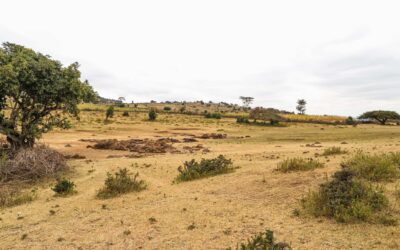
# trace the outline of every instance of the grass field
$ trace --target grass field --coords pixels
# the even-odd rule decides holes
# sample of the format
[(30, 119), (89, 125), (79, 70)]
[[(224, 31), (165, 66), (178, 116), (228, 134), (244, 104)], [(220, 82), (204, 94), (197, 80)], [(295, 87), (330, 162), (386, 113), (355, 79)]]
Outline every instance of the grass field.
[[(131, 112), (129, 117), (123, 117), (121, 112), (117, 112), (109, 123), (104, 123), (104, 110), (101, 106), (98, 111), (82, 111), (80, 123), (74, 122), (71, 130), (57, 130), (45, 135), (41, 142), (65, 154), (79, 154), (87, 158), (68, 161), (75, 170), (68, 176), (76, 185), (77, 194), (66, 197), (55, 197), (51, 188), (55, 183), (43, 183), (37, 184), (39, 198), (30, 203), (0, 210), (0, 249), (224, 249), (231, 247), (257, 233), (271, 228), (279, 240), (287, 242), (295, 249), (400, 249), (400, 227), (360, 223), (354, 224), (343, 224), (327, 219), (293, 215), (293, 211), (299, 207), (299, 201), (311, 190), (318, 188), (319, 184), (329, 179), (332, 173), (340, 169), (340, 163), (360, 149), (366, 152), (400, 152), (400, 126), (360, 125), (356, 127), (291, 123), (286, 127), (266, 127), (237, 124), (234, 118), (211, 119), (195, 116), (162, 113), (155, 122), (147, 122), (147, 113)], [(188, 136), (199, 136), (206, 133), (218, 133), (227, 134), (227, 139), (199, 139), (195, 142), (173, 144), (179, 149), (200, 144), (211, 152), (200, 151), (180, 153), (150, 154), (137, 158), (124, 157), (130, 152), (115, 150), (100, 150), (86, 147), (94, 144), (80, 139), (117, 139), (121, 140), (149, 138), (153, 139), (170, 137), (181, 140)], [(213, 158), (221, 154), (232, 160), (236, 171), (225, 174), (177, 184), (172, 183), (178, 174), (177, 168), (190, 159)], [(119, 168), (127, 168), (133, 173), (139, 172), (140, 178), (146, 181), (147, 189), (137, 193), (129, 193), (112, 199), (102, 200), (96, 198), (96, 191), (102, 188), (107, 172), (114, 171)], [(325, 166), (309, 171), (283, 173), (275, 171), (279, 162), (290, 157), (313, 157), (317, 154), (322, 154), (326, 147), (339, 146), (349, 153), (318, 158)], [(383, 183), (395, 215), (399, 214), (400, 202), (396, 194), (399, 181)]]

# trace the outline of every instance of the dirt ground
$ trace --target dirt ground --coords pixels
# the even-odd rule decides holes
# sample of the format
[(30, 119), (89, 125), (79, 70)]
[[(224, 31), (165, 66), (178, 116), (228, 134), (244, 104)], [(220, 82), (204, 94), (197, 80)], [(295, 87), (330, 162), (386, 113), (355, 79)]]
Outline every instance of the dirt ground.
[[(156, 122), (147, 122), (143, 113), (123, 117), (118, 113), (109, 124), (103, 124), (104, 113), (84, 112), (80, 123), (75, 123), (73, 129), (62, 131), (55, 131), (45, 135), (41, 141), (67, 155), (80, 154), (87, 159), (72, 159), (68, 162), (75, 169), (70, 177), (77, 186), (77, 194), (66, 198), (54, 197), (50, 188), (54, 183), (38, 184), (38, 199), (28, 204), (0, 210), (0, 249), (224, 249), (232, 247), (256, 233), (269, 229), (274, 231), (277, 240), (289, 242), (294, 249), (400, 249), (400, 226), (388, 226), (365, 224), (342, 224), (326, 219), (293, 216), (293, 210), (299, 206), (299, 200), (311, 189), (315, 189), (340, 167), (340, 162), (358, 149), (370, 152), (381, 152), (400, 151), (400, 126), (361, 125), (357, 127), (304, 124), (293, 124), (287, 127), (262, 127), (236, 124), (234, 119), (213, 120), (194, 116), (172, 115), (160, 115)], [(154, 153), (141, 155), (135, 158), (125, 156), (131, 152), (120, 150), (94, 149), (87, 140), (115, 139), (119, 140), (146, 139), (155, 140), (168, 137), (183, 141), (183, 138), (195, 137), (197, 142), (172, 143), (180, 152)], [(220, 153), (231, 159), (238, 168), (234, 173), (178, 184), (172, 183), (178, 172), (177, 168), (186, 160), (217, 157)], [(148, 189), (138, 193), (132, 193), (108, 200), (95, 199), (96, 190), (102, 188), (107, 172), (125, 167), (137, 173), (148, 183)], [(274, 171), (278, 162), (283, 159), (294, 156), (311, 157), (329, 146), (339, 146), (350, 151), (347, 155), (319, 158), (327, 164), (324, 168), (300, 173), (279, 173)], [(227, 134), (227, 138), (217, 139), (199, 139), (205, 133)], [(199, 144), (210, 151), (185, 151), (179, 150), (186, 146), (195, 146)], [(386, 184), (386, 193), (391, 196), (397, 183)], [(400, 202), (391, 198), (391, 206), (399, 208)], [(320, 142), (322, 147), (311, 147), (314, 142)], [(157, 222), (149, 221), (153, 217)]]

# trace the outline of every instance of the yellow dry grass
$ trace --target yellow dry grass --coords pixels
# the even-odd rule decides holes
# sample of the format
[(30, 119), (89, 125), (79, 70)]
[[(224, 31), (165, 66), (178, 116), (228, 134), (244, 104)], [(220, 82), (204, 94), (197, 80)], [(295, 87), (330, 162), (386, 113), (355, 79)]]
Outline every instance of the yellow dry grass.
[[(278, 239), (290, 243), (294, 249), (395, 249), (400, 247), (400, 226), (388, 227), (377, 225), (355, 224), (345, 225), (327, 219), (296, 217), (292, 215), (293, 209), (297, 208), (299, 200), (311, 189), (315, 188), (340, 167), (340, 162), (357, 149), (374, 152), (381, 151), (400, 151), (400, 128), (393, 126), (362, 125), (357, 127), (304, 124), (293, 124), (287, 127), (262, 127), (236, 124), (234, 119), (215, 120), (192, 116), (162, 114), (156, 122), (147, 122), (145, 113), (131, 113), (131, 117), (124, 117), (118, 111), (110, 124), (104, 124), (104, 112), (82, 112), (82, 119), (70, 130), (57, 130), (45, 135), (41, 141), (66, 154), (78, 153), (87, 156), (86, 160), (69, 160), (75, 171), (70, 178), (76, 183), (78, 194), (66, 198), (54, 197), (49, 183), (38, 185), (38, 199), (26, 205), (0, 210), (0, 249), (224, 249), (266, 229), (273, 229)], [(124, 151), (97, 150), (85, 147), (89, 144), (78, 140), (85, 138), (104, 139), (152, 138), (167, 137), (181, 138), (189, 134), (198, 135), (211, 132), (228, 134), (228, 140), (200, 140), (202, 144), (210, 149), (211, 153), (175, 154), (154, 155), (136, 159), (128, 158), (106, 158), (110, 155), (126, 155)], [(230, 158), (239, 169), (232, 173), (180, 184), (171, 184), (177, 173), (177, 168), (185, 160), (215, 157), (222, 153)], [(139, 174), (148, 184), (148, 189), (138, 193), (132, 193), (108, 200), (99, 200), (95, 198), (96, 191), (102, 187), (107, 173), (123, 166)], [(274, 172), (278, 162), (287, 157), (312, 157), (328, 146), (339, 146), (349, 151), (349, 155), (339, 155), (320, 159), (327, 166), (312, 171), (289, 173)], [(387, 191), (395, 210), (400, 204), (394, 198), (396, 183), (388, 183)], [(318, 142), (323, 147), (307, 147), (306, 144)], [(196, 228), (187, 230), (192, 223)], [(153, 217), (157, 222), (148, 220)]]

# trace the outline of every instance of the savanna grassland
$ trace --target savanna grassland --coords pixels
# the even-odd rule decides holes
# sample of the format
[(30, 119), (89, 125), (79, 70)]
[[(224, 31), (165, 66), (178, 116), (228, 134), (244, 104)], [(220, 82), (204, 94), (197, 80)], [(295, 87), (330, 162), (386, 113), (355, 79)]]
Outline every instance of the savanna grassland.
[[(245, 240), (257, 233), (268, 229), (273, 230), (277, 239), (289, 243), (293, 249), (400, 249), (400, 227), (396, 225), (371, 224), (367, 222), (341, 223), (331, 219), (294, 213), (300, 206), (300, 200), (322, 183), (330, 179), (333, 173), (341, 169), (340, 164), (360, 150), (367, 153), (398, 152), (400, 148), (400, 126), (361, 125), (355, 126), (293, 123), (280, 127), (256, 126), (245, 124), (237, 124), (235, 118), (207, 119), (201, 116), (162, 113), (152, 122), (147, 120), (147, 112), (130, 112), (128, 116), (122, 116), (122, 111), (116, 110), (114, 117), (104, 123), (104, 109), (89, 111), (82, 109), (80, 122), (76, 121), (70, 130), (56, 130), (46, 135), (39, 141), (71, 158), (68, 163), (74, 170), (65, 175), (76, 184), (76, 194), (64, 197), (54, 196), (53, 181), (36, 183), (38, 197), (33, 202), (17, 206), (0, 209), (0, 249), (225, 249)], [(186, 161), (214, 158), (221, 155), (232, 160), (234, 170), (227, 173), (185, 182), (173, 182), (179, 173), (177, 169)], [(139, 173), (139, 179), (146, 181), (146, 189), (121, 195), (110, 199), (100, 199), (95, 195), (103, 186), (108, 172), (112, 173), (126, 167), (132, 174)], [(125, 140), (147, 138), (153, 140), (166, 139), (174, 149), (161, 153), (146, 151), (134, 154), (126, 150), (97, 149), (93, 146), (99, 140), (110, 139)], [(285, 172), (276, 171), (278, 164), (286, 159), (295, 157), (313, 158), (324, 165), (308, 171)], [(400, 209), (399, 180), (380, 183), (389, 200), (393, 215), (398, 217)], [(323, 155), (325, 148), (340, 147), (344, 153)], [(226, 138), (207, 138), (202, 135), (211, 133), (226, 134)]]

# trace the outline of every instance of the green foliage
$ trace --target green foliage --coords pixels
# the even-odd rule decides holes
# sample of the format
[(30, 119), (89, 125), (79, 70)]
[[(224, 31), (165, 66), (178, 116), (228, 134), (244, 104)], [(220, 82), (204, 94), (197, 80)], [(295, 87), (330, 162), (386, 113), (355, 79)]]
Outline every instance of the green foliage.
[(353, 173), (359, 178), (365, 179), (369, 181), (390, 181), (400, 177), (400, 153), (379, 154), (375, 154), (371, 155), (359, 151), (350, 159), (342, 163), (342, 167), (347, 169)]
[(166, 106), (162, 109), (165, 111), (170, 111), (173, 109), (171, 107), (167, 106)]
[(106, 111), (106, 120), (108, 120), (108, 119), (113, 117), (114, 113), (114, 106), (109, 106)]
[(148, 112), (148, 117), (150, 121), (155, 121), (157, 117), (158, 114), (157, 113), (155, 109), (150, 109), (149, 114)]
[(335, 155), (342, 154), (346, 154), (349, 152), (345, 150), (344, 150), (340, 147), (333, 146), (333, 147), (326, 148), (323, 153), (322, 155), (325, 156)]
[(374, 119), (376, 120), (383, 125), (387, 124), (386, 123), (389, 119), (398, 120), (400, 119), (400, 116), (397, 112), (393, 111), (386, 111), (379, 110), (375, 111), (372, 111), (366, 112), (360, 116), (359, 115), (359, 119)]
[(354, 119), (353, 117), (349, 116), (350, 117), (346, 118), (345, 123), (348, 125), (356, 125), (357, 123)]
[[(42, 134), (48, 132), (54, 127), (69, 128), (69, 122), (68, 117), (78, 117), (78, 104), (84, 101), (90, 101), (95, 100), (96, 95), (87, 81), (82, 82), (80, 79), (79, 63), (74, 63), (65, 67), (58, 61), (51, 59), (50, 56), (44, 55), (22, 46), (10, 43), (4, 43), (0, 50), (0, 133), (4, 134), (13, 148), (28, 147), (32, 147), (36, 139), (40, 138)], [(7, 109), (10, 112), (1, 112)]]
[(318, 191), (310, 192), (302, 201), (302, 208), (308, 213), (318, 217), (321, 216), (332, 218), (339, 222), (353, 222), (362, 221), (378, 223), (391, 224), (396, 222), (385, 210), (388, 208), (389, 202), (384, 194), (382, 189), (362, 181), (354, 179), (354, 173), (346, 169), (340, 171), (335, 173), (332, 180), (321, 185)]
[(176, 182), (189, 181), (202, 178), (226, 173), (233, 172), (234, 170), (233, 164), (231, 160), (226, 158), (222, 155), (220, 155), (216, 158), (212, 159), (202, 159), (198, 162), (193, 159), (184, 163), (183, 168), (181, 165), (178, 169), (179, 173), (175, 180)]
[(113, 175), (111, 173), (107, 173), (107, 177), (105, 181), (105, 186), (97, 192), (97, 197), (101, 199), (105, 199), (115, 197), (125, 193), (134, 192), (138, 192), (143, 190), (147, 187), (146, 183), (142, 180), (137, 179), (139, 175), (137, 172), (132, 179), (129, 172), (126, 168), (121, 169)]
[(206, 118), (213, 119), (221, 119), (222, 117), (223, 116), (219, 113), (206, 113), (204, 117)]
[(311, 158), (306, 159), (297, 157), (296, 158), (292, 158), (286, 159), (279, 163), (278, 162), (277, 171), (278, 171), (286, 173), (287, 172), (302, 171), (306, 171), (324, 167), (324, 164), (318, 161)]
[[(273, 231), (267, 230), (265, 232), (257, 234), (249, 239), (248, 239), (246, 243), (242, 243), (236, 248), (239, 250), (290, 250), (292, 249), (289, 244), (282, 242), (275, 242), (274, 238)], [(227, 248), (230, 249), (232, 248)]]
[(76, 193), (75, 187), (77, 186), (73, 183), (74, 182), (64, 179), (60, 180), (58, 180), (56, 184), (52, 189), (57, 195), (62, 196), (67, 196)]
[(127, 117), (129, 117), (129, 112), (128, 111), (124, 111), (122, 115), (122, 116)]
[(305, 114), (306, 108), (306, 106), (307, 102), (303, 99), (299, 99), (297, 102), (296, 110), (300, 113), (298, 114)]
[(236, 122), (240, 124), (249, 124), (250, 123), (248, 119), (249, 118), (243, 117), (237, 117), (237, 118)]

